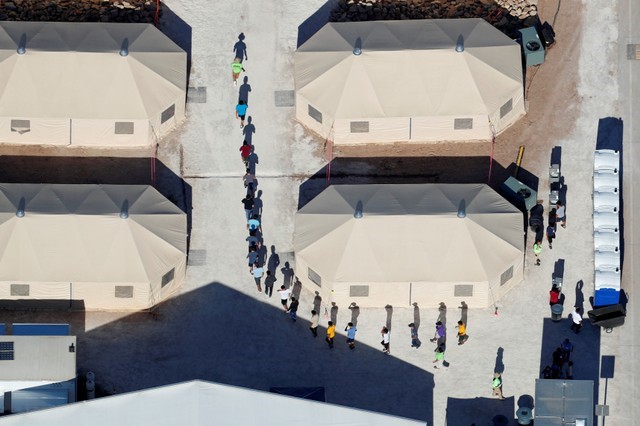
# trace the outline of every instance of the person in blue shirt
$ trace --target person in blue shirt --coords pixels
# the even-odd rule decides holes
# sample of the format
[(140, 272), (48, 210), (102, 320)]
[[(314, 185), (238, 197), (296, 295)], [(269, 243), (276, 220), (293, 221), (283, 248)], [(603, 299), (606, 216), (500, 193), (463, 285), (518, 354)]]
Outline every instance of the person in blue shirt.
[(254, 214), (253, 214), (251, 219), (247, 221), (247, 228), (251, 231), (257, 231), (261, 233), (262, 233), (261, 226), (258, 215)]
[(244, 122), (248, 106), (246, 104), (244, 100), (240, 100), (237, 106), (236, 107), (236, 118), (239, 118), (241, 121), (240, 128), (244, 128)]
[(355, 347), (355, 337), (357, 329), (353, 324), (354, 323), (350, 322), (346, 325), (345, 331), (347, 334), (347, 344), (352, 351)]

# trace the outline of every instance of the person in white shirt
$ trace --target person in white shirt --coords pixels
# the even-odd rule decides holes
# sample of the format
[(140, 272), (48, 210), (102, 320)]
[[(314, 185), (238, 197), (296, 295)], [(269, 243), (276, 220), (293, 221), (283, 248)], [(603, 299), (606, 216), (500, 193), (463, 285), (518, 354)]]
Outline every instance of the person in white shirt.
[(277, 290), (280, 295), (281, 303), (283, 307), (285, 314), (289, 309), (288, 305), (288, 301), (291, 294), (291, 291), (288, 289), (283, 285), (282, 285), (279, 290)]
[(381, 331), (382, 339), (381, 343), (383, 346), (383, 352), (390, 354), (389, 343), (390, 345), (390, 333), (387, 327), (383, 327)]
[(309, 328), (311, 331), (314, 337), (317, 337), (317, 330), (319, 321), (319, 317), (318, 313), (314, 310), (312, 310), (311, 313), (312, 314)]
[(579, 333), (582, 327), (582, 323), (583, 321), (580, 307), (574, 307), (574, 309), (572, 313), (571, 314), (571, 330), (572, 330), (577, 334)]

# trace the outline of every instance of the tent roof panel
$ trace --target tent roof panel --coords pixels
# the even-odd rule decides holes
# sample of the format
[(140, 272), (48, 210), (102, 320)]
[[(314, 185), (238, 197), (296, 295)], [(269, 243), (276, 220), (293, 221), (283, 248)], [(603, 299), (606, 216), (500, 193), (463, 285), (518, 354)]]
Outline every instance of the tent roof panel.
[[(381, 184), (377, 185), (337, 185), (329, 187), (297, 213), (294, 246), (296, 256), (304, 259), (310, 267), (331, 281), (352, 282), (444, 282), (457, 281), (476, 282), (487, 281), (499, 274), (523, 256), (523, 214), (486, 185), (476, 184)], [(358, 201), (363, 203), (363, 217), (357, 220), (353, 215)], [(458, 218), (458, 210), (464, 199), (466, 217)]]
[[(186, 90), (186, 53), (153, 26), (144, 24), (21, 22), (0, 22), (0, 58), (7, 58), (0, 62), (0, 116), (33, 118), (100, 119), (154, 119)], [(22, 36), (26, 37), (26, 52), (20, 56), (16, 51)], [(128, 42), (129, 56), (124, 57), (119, 54), (125, 38)]]
[[(445, 19), (440, 20), (382, 21), (339, 23), (328, 23), (296, 51), (294, 69), (296, 91), (318, 110), (329, 116), (329, 121), (339, 119), (366, 119), (400, 117), (465, 116), (490, 115), (522, 89), (521, 53), (519, 45), (481, 19)], [(464, 52), (455, 52), (458, 35), (463, 35), (465, 48)], [(352, 53), (357, 39), (362, 40), (362, 53), (357, 56)]]
[[(81, 425), (90, 417), (94, 426), (118, 424), (153, 424), (159, 426), (180, 424), (230, 426), (256, 424), (267, 426), (279, 426), (283, 424), (304, 424), (310, 426), (330, 426), (335, 425), (364, 426), (401, 426), (424, 425), (424, 421), (413, 420), (294, 397), (203, 381), (187, 382), (101, 398), (23, 414), (17, 414), (3, 418), (2, 423), (8, 426), (28, 424), (34, 426), (54, 424)], [(268, 407), (268, 409), (247, 409), (247, 404), (254, 407)]]
[[(0, 184), (0, 223), (0, 281), (65, 282), (147, 282), (157, 279), (172, 266), (184, 260), (186, 253), (186, 215), (153, 188), (142, 185), (110, 185)], [(25, 198), (25, 217), (19, 218), (14, 214), (21, 198)], [(129, 217), (123, 220), (119, 213), (127, 200)]]

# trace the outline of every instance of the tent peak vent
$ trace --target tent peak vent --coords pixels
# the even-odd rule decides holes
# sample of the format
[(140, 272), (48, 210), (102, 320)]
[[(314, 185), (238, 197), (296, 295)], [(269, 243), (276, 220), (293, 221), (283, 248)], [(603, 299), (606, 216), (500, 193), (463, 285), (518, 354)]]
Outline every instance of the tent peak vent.
[(20, 218), (24, 217), (25, 215), (25, 206), (26, 202), (24, 197), (21, 197), (19, 203), (18, 208), (16, 212), (16, 216)]
[(23, 33), (20, 38), (18, 46), (16, 51), (19, 55), (23, 55), (26, 51), (26, 39), (27, 37), (25, 33)]
[(456, 46), (455, 48), (456, 52), (463, 52), (464, 50), (464, 39), (462, 35), (459, 35), (456, 42)]
[(362, 201), (358, 201), (356, 207), (354, 214), (354, 218), (359, 219), (363, 217), (363, 205)]
[(122, 57), (128, 56), (129, 52), (129, 42), (128, 38), (125, 38), (121, 46), (120, 53), (119, 51), (120, 56), (124, 56)]
[(355, 45), (353, 50), (353, 54), (357, 56), (361, 55), (362, 51), (362, 41), (360, 37), (359, 36), (356, 40)]
[(120, 218), (123, 219), (127, 219), (129, 216), (128, 209), (129, 207), (128, 200), (125, 200), (122, 205), (120, 212)]
[(466, 203), (464, 199), (462, 199), (459, 205), (457, 215), (458, 218), (465, 218), (466, 216)]

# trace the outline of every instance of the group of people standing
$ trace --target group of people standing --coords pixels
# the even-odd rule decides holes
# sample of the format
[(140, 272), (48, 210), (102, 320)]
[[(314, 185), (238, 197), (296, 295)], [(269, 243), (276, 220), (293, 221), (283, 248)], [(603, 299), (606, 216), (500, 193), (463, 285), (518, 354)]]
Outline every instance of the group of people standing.
[[(548, 243), (549, 249), (553, 249), (553, 241), (556, 237), (557, 227), (558, 222), (562, 228), (566, 228), (566, 210), (564, 205), (561, 201), (557, 201), (556, 206), (549, 211), (548, 220), (548, 224), (544, 233), (544, 227), (543, 218), (540, 213), (539, 221), (532, 223), (535, 231), (535, 238), (533, 248), (533, 252), (536, 260), (535, 265), (540, 266), (540, 255), (542, 251), (543, 241), (546, 233), (546, 238)], [(537, 204), (532, 210), (537, 208), (543, 210), (542, 204)], [(533, 216), (531, 221), (534, 221)], [(532, 211), (532, 217), (534, 214)]]
[(573, 362), (571, 359), (571, 354), (574, 349), (572, 342), (567, 338), (565, 338), (561, 345), (556, 348), (552, 355), (552, 362), (551, 366), (547, 365), (542, 372), (542, 378), (547, 379), (573, 379)]

